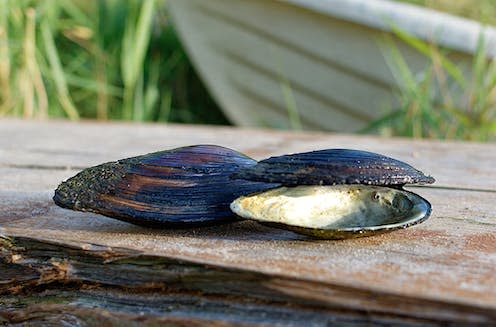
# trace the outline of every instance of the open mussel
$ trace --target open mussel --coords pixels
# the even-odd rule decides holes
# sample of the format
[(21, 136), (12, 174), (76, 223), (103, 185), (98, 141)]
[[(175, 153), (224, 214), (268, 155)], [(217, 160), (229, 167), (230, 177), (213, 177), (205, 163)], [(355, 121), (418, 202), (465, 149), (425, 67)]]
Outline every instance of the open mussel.
[(239, 169), (233, 174), (233, 178), (261, 182), (280, 183), (282, 187), (240, 197), (231, 203), (231, 209), (240, 216), (273, 226), (287, 229), (320, 238), (337, 239), (372, 235), (410, 226), (421, 222), (429, 217), (431, 210), (430, 203), (418, 195), (403, 189), (404, 184), (425, 183), (434, 183), (434, 178), (425, 175), (406, 163), (378, 154), (364, 151), (344, 149), (330, 149), (275, 157), (261, 161), (256, 165)]
[(231, 174), (241, 168), (245, 168), (255, 165), (256, 161), (236, 151), (223, 147), (212, 145), (198, 145), (163, 151), (103, 164), (86, 169), (59, 185), (53, 199), (58, 206), (75, 210), (93, 212), (139, 225), (169, 227), (182, 227), (211, 224), (233, 220), (237, 218), (228, 207), (231, 202), (239, 196), (274, 188), (274, 184), (229, 179)]
[(403, 189), (406, 184), (424, 184), (433, 183), (434, 179), (405, 163), (376, 153), (345, 149), (331, 149), (273, 157), (259, 162), (231, 149), (213, 145), (197, 145), (149, 154), (107, 163), (86, 169), (61, 184), (55, 192), (54, 200), (59, 206), (75, 210), (94, 212), (140, 225), (166, 227), (185, 227), (230, 221), (235, 219), (233, 212), (240, 217), (254, 220), (261, 223), (290, 230), (320, 238), (335, 239), (372, 235), (410, 226), (421, 222), (429, 217), (431, 210), (429, 202), (418, 195)]

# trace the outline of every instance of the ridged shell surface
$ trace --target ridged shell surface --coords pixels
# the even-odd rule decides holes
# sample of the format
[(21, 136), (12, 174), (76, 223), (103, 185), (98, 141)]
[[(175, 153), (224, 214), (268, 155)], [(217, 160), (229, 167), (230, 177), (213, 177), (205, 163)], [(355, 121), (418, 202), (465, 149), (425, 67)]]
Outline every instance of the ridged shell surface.
[(348, 149), (328, 149), (323, 150), (272, 157), (261, 161), (255, 165), (243, 168), (233, 174), (232, 178), (271, 183), (280, 183), (287, 186), (302, 185), (325, 185), (348, 184), (360, 184), (394, 186), (401, 186), (407, 184), (426, 183), (434, 183), (434, 178), (425, 175), (420, 171), (401, 161), (386, 156), (371, 152)]
[(94, 212), (136, 224), (150, 226), (183, 227), (194, 225), (211, 224), (235, 219), (229, 208), (230, 202), (240, 196), (273, 188), (278, 185), (242, 180), (230, 180), (229, 175), (241, 168), (245, 168), (255, 165), (256, 161), (234, 150), (214, 145), (196, 145), (163, 151), (107, 163), (86, 169), (61, 184), (55, 192), (54, 201), (59, 206), (75, 210)]

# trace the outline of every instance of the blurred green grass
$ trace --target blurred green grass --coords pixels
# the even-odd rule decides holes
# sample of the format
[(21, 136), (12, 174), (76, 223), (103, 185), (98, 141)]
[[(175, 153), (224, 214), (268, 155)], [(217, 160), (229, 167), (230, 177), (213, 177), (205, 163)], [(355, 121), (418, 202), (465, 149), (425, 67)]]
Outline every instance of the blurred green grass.
[(120, 119), (139, 121), (158, 121), (213, 124), (228, 124), (227, 120), (207, 92), (192, 67), (179, 42), (166, 9), (164, 1), (146, 0), (101, 0), (97, 1), (71, 0), (0, 0), (0, 116), (13, 115), (27, 118), (66, 117), (71, 119), (94, 118), (101, 120)]
[(427, 7), (433, 9), (459, 16), (476, 20), (484, 24), (496, 25), (496, 0), (395, 0), (397, 1), (409, 3)]
[[(472, 59), (471, 67), (461, 67), (457, 65), (449, 59), (450, 50), (441, 48), (434, 44), (420, 40), (391, 25), (394, 35), (427, 58), (430, 63), (421, 71), (415, 71), (410, 67), (392, 39), (387, 40), (383, 51), (400, 88), (398, 96), (399, 104), (396, 108), (390, 108), (384, 116), (369, 125), (363, 132), (378, 132), (384, 134), (420, 138), (457, 139), (476, 141), (496, 141), (496, 59), (487, 56), (484, 39), (481, 35)], [(401, 0), (481, 21), (486, 24), (496, 24), (496, 0), (458, 0), (454, 1), (440, 0)], [(467, 75), (467, 68), (472, 73)]]
[(438, 47), (434, 44), (418, 39), (392, 25), (394, 35), (429, 59), (428, 65), (421, 71), (411, 69), (392, 37), (386, 39), (383, 49), (387, 61), (399, 87), (398, 101), (400, 105), (389, 109), (385, 115), (369, 125), (363, 132), (375, 131), (387, 135), (397, 135), (418, 138), (459, 139), (475, 141), (496, 141), (496, 60), (487, 56), (484, 39), (480, 35), (470, 68), (471, 74), (467, 75), (464, 67), (457, 66), (448, 56), (449, 52)]
[[(213, 124), (230, 124), (212, 99), (194, 71), (178, 39), (163, 1), (153, 0), (0, 0), (0, 116), (18, 116), (28, 118), (67, 117), (74, 120), (81, 119), (150, 121)], [(472, 69), (476, 72), (471, 80), (460, 78), (463, 73), (448, 60), (444, 50), (397, 32), (401, 39), (430, 58), (431, 64), (422, 73), (412, 72), (392, 43), (387, 54), (392, 70), (402, 87), (399, 95), (400, 105), (364, 130), (411, 137), (452, 138), (484, 141), (494, 140), (496, 132), (496, 62), (486, 56), (482, 46), (475, 55)], [(478, 20), (484, 23), (496, 25), (496, 0), (401, 0)], [(290, 87), (282, 82), (281, 88), (293, 122), (292, 127), (298, 129), (299, 125)], [(440, 91), (442, 96), (441, 101), (434, 93)]]

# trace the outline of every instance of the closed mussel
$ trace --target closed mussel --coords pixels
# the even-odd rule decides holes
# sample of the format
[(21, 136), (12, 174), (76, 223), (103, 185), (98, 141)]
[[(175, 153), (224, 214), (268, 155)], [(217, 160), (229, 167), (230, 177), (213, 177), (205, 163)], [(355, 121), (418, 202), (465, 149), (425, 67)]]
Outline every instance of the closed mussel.
[(255, 165), (256, 161), (234, 150), (214, 145), (198, 145), (163, 151), (103, 164), (86, 169), (59, 185), (53, 199), (58, 206), (75, 210), (92, 212), (140, 225), (164, 227), (185, 227), (218, 223), (237, 219), (229, 208), (230, 202), (240, 196), (273, 188), (274, 184), (241, 180), (233, 180), (228, 177), (237, 170)]
[(237, 170), (232, 176), (233, 180), (242, 179), (259, 182), (280, 183), (281, 187), (238, 198), (231, 205), (231, 209), (241, 217), (255, 220), (264, 224), (287, 229), (320, 238), (339, 239), (372, 235), (410, 226), (422, 222), (429, 217), (431, 210), (430, 203), (418, 195), (403, 189), (404, 184), (424, 184), (433, 183), (434, 179), (405, 163), (383, 155), (364, 151), (344, 149), (330, 149), (269, 158), (254, 165)]

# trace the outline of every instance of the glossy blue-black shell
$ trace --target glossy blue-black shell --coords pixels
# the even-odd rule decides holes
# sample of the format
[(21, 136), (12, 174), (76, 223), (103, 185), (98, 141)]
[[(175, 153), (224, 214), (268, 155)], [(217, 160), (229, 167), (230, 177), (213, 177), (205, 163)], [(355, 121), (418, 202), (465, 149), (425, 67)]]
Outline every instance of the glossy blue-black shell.
[(163, 151), (107, 163), (86, 169), (61, 184), (57, 189), (53, 198), (56, 204), (62, 207), (76, 210), (93, 212), (140, 225), (166, 227), (182, 227), (220, 223), (235, 219), (234, 215), (229, 208), (229, 203), (239, 196), (269, 189), (278, 186), (270, 183), (233, 180), (229, 178), (235, 171), (255, 165), (256, 161), (234, 150), (214, 145), (196, 145)]
[(363, 184), (399, 187), (406, 184), (428, 184), (434, 182), (434, 178), (426, 175), (404, 162), (376, 153), (350, 149), (328, 149), (323, 150), (272, 157), (261, 161), (257, 164), (241, 168), (232, 175), (233, 179), (243, 179), (260, 182), (279, 183), (289, 186), (300, 185), (324, 185), (347, 184)]

